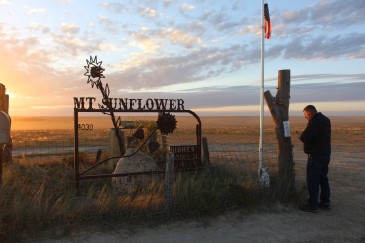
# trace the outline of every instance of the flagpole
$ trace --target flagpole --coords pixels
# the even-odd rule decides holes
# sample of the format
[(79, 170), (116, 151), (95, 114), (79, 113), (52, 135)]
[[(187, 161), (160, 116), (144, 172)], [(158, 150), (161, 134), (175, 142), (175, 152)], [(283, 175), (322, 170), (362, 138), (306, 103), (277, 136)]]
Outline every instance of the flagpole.
[(262, 12), (261, 13), (261, 75), (260, 96), (260, 130), (259, 151), (259, 165), (258, 174), (259, 172), (259, 175), (263, 165), (263, 139), (264, 131), (263, 133), (264, 123), (264, 99), (263, 95), (264, 89), (264, 0), (262, 0), (261, 3)]

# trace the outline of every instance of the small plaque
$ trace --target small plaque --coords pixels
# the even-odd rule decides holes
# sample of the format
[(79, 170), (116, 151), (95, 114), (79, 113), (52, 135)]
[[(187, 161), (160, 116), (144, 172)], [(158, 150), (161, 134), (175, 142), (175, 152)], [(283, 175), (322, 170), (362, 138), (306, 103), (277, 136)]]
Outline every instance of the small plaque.
[(198, 160), (198, 149), (197, 145), (183, 145), (181, 146), (170, 146), (170, 152), (174, 152), (174, 167), (175, 171), (190, 169), (196, 169), (200, 167), (201, 167), (201, 162), (199, 158)]
[(289, 121), (285, 121), (283, 122), (284, 132), (284, 136), (286, 137), (290, 137), (290, 125)]

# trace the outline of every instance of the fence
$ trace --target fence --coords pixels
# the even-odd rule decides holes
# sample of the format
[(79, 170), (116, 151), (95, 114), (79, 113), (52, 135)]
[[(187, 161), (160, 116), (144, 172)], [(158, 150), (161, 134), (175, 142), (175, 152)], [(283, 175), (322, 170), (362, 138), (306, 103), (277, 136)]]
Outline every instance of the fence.
[[(23, 160), (30, 164), (34, 163), (39, 164), (60, 161), (70, 159), (74, 154), (74, 146), (73, 131), (67, 130), (46, 130), (42, 131), (32, 130), (27, 131), (12, 131), (13, 145), (12, 154), (14, 160)], [(237, 140), (233, 138), (236, 142), (227, 142), (222, 139), (213, 139), (211, 140), (208, 135), (208, 147), (210, 159), (212, 166), (223, 164), (228, 167), (242, 171), (253, 172), (257, 171), (257, 166), (258, 151), (256, 143), (237, 143)], [(84, 160), (88, 160), (89, 163), (93, 163), (98, 151), (101, 150), (105, 158), (110, 152), (110, 139), (106, 134), (110, 132), (107, 130), (96, 130), (91, 134), (83, 134), (80, 139), (79, 146), (79, 151), (83, 156)], [(169, 146), (194, 143), (195, 138), (184, 131), (183, 134), (171, 135), (168, 138)], [(276, 150), (275, 145), (271, 144), (264, 149), (264, 160), (267, 166), (274, 171), (276, 170)], [(133, 134), (133, 132), (128, 132), (127, 136)]]
[[(35, 164), (60, 163), (66, 163), (73, 169), (74, 157), (74, 143), (72, 130), (45, 130), (43, 131), (17, 131), (13, 132), (13, 150), (12, 152), (14, 161), (29, 165)], [(228, 142), (223, 136), (210, 136), (207, 133), (210, 167), (221, 170), (220, 176), (224, 176), (222, 173), (234, 174), (239, 183), (253, 184), (257, 183), (258, 159), (257, 143), (238, 143), (239, 139), (231, 137)], [(98, 162), (98, 155), (100, 161), (100, 151), (102, 154), (102, 159), (109, 157), (111, 151), (109, 133), (109, 129), (99, 129), (101, 130), (87, 131), (80, 134), (79, 144), (80, 168), (81, 172), (92, 166)], [(168, 143), (170, 146), (186, 144), (193, 144), (196, 140), (193, 130), (183, 129), (179, 132), (168, 136)], [(264, 149), (264, 166), (269, 168), (271, 174), (276, 174), (278, 168), (276, 158), (276, 148), (271, 144)], [(112, 174), (116, 166), (117, 159), (101, 167), (102, 174)], [(153, 156), (160, 171), (164, 171), (166, 163), (162, 156), (157, 154)], [(132, 135), (134, 130), (124, 132), (128, 136)], [(86, 175), (92, 175), (93, 171), (87, 173)], [(100, 170), (94, 173), (100, 174)], [(110, 181), (110, 179), (104, 179), (104, 181)]]
[[(153, 187), (148, 186), (141, 190), (140, 184), (130, 190), (116, 190), (124, 195), (128, 203), (124, 202), (125, 207), (144, 205), (148, 208), (152, 205), (159, 205), (164, 201), (173, 206), (174, 210), (186, 213), (200, 212), (198, 210), (212, 210), (208, 208), (228, 208), (236, 204), (244, 203), (258, 197), (262, 198), (265, 191), (258, 183), (258, 155), (257, 142), (247, 142), (247, 137), (242, 142), (239, 136), (224, 135), (212, 133), (205, 134), (208, 144), (210, 167), (205, 166), (202, 170), (185, 173), (175, 173), (172, 187), (165, 187), (165, 175), (151, 173), (152, 177), (146, 176), (141, 176), (142, 184), (147, 185), (153, 182)], [(75, 178), (73, 169), (74, 157), (74, 142), (72, 130), (46, 130), (42, 131), (13, 131), (12, 135), (13, 141), (13, 164), (22, 164), (30, 168), (34, 165), (48, 165), (41, 170), (44, 175), (44, 168), (51, 171), (47, 177), (59, 174), (58, 170), (62, 168), (64, 174), (69, 182), (67, 187), (75, 185)], [(101, 129), (79, 133), (79, 155), (81, 159), (80, 170), (83, 171), (97, 163), (97, 154), (102, 152), (102, 159), (108, 157), (110, 153), (109, 129)], [(195, 129), (181, 129), (168, 136), (167, 141), (170, 146), (192, 144), (196, 142)], [(270, 168), (270, 176), (275, 175), (278, 170), (276, 159), (276, 147), (270, 143), (264, 150), (264, 166)], [(80, 189), (85, 193), (89, 193), (90, 189), (95, 190), (95, 183), (102, 189), (105, 185), (114, 186), (111, 178), (93, 180), (80, 180)], [(100, 174), (112, 174), (116, 166), (116, 161), (101, 166), (95, 173)], [(161, 172), (165, 170), (166, 162), (161, 160), (161, 153), (153, 156)], [(119, 182), (125, 184), (137, 181), (135, 176), (131, 175)], [(162, 200), (164, 189), (170, 188), (169, 200)], [(28, 181), (36, 187), (40, 182), (36, 179)], [(51, 164), (63, 164), (67, 166), (52, 168)], [(124, 131), (127, 136), (132, 135), (134, 131)], [(50, 191), (61, 190), (63, 188), (54, 188)], [(93, 175), (94, 171), (89, 171), (87, 175)], [(141, 199), (135, 200), (136, 196)], [(53, 185), (58, 183), (53, 181)]]
[[(14, 159), (24, 158), (29, 162), (39, 163), (56, 160), (62, 158), (73, 155), (74, 151), (74, 146), (73, 131), (69, 130), (45, 130), (41, 131), (35, 130), (29, 130), (25, 131), (13, 131), (12, 134), (13, 150), (12, 154)], [(84, 139), (80, 145), (80, 151), (89, 155), (96, 154), (96, 151), (100, 148), (108, 152), (109, 146), (109, 139), (98, 135), (107, 131), (98, 131), (88, 139)]]
[[(233, 170), (242, 172), (253, 175), (252, 181), (258, 178), (253, 177), (257, 175), (258, 163), (258, 144), (255, 136), (247, 132), (243, 136), (240, 130), (245, 129), (251, 132), (251, 128), (244, 127), (239, 129), (235, 128), (228, 132), (229, 128), (218, 130), (205, 129), (202, 137), (207, 137), (208, 141), (209, 153), (212, 167), (223, 165)], [(73, 164), (73, 130), (46, 130), (42, 131), (12, 131), (13, 145), (13, 156), (14, 160), (21, 160), (28, 164), (37, 163), (47, 163), (53, 161), (61, 161), (66, 160)], [(331, 162), (331, 180), (340, 183), (342, 180), (339, 175), (351, 167), (353, 175), (358, 172), (353, 168), (361, 168), (357, 171), (361, 171), (363, 167), (356, 164), (363, 161), (363, 151), (356, 148), (364, 146), (364, 140), (362, 135), (364, 130), (364, 126), (362, 122), (354, 125), (345, 123), (335, 124), (333, 136), (333, 152)], [(82, 138), (80, 145), (80, 152), (84, 154), (90, 161), (94, 161), (98, 150), (102, 149), (104, 155), (109, 154), (109, 138), (105, 136), (110, 130), (95, 130), (91, 133), (86, 131)], [(302, 146), (298, 141), (294, 140), (294, 155), (297, 173), (296, 174), (297, 181), (305, 182), (305, 170), (306, 158), (302, 150)], [(264, 146), (264, 166), (270, 168), (270, 174), (274, 174), (277, 169), (276, 150), (276, 145), (274, 140)], [(194, 131), (187, 129), (178, 129), (168, 139), (170, 145), (190, 143), (194, 141)], [(275, 136), (269, 131), (265, 131), (266, 137), (266, 141)], [(125, 135), (131, 135), (134, 131), (127, 131)], [(356, 146), (353, 146), (353, 140), (356, 141)], [(349, 151), (344, 155), (345, 151)]]

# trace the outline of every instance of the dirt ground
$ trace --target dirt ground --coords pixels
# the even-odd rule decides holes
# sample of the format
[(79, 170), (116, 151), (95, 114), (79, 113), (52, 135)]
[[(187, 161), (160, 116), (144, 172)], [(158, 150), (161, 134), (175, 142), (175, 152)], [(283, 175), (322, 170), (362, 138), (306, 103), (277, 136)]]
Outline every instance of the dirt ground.
[[(345, 119), (333, 120), (333, 150), (329, 175), (332, 194), (332, 210), (323, 210), (316, 214), (303, 212), (294, 207), (290, 208), (278, 205), (275, 212), (269, 211), (253, 212), (245, 215), (239, 212), (233, 212), (214, 218), (191, 221), (178, 222), (159, 226), (154, 228), (142, 227), (131, 230), (122, 229), (108, 232), (86, 226), (69, 234), (65, 237), (57, 236), (57, 232), (51, 236), (47, 234), (40, 238), (40, 242), (145, 242), (282, 242), (365, 242), (365, 152), (364, 148), (365, 144), (364, 124), (365, 118), (352, 120), (353, 124)], [(304, 180), (305, 158), (301, 151), (301, 146), (293, 139), (297, 176), (297, 180)], [(341, 133), (335, 133), (341, 129)]]

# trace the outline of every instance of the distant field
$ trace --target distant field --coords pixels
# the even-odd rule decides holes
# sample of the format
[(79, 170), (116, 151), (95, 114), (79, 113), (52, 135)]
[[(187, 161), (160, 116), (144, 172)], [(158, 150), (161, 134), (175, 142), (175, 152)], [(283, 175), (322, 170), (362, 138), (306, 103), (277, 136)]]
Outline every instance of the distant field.
[[(65, 129), (73, 129), (74, 125), (74, 117), (49, 117), (45, 116), (31, 117), (22, 117), (16, 116), (12, 118), (12, 130), (42, 130)], [(259, 127), (259, 117), (249, 116), (206, 116), (201, 117), (203, 130), (205, 128), (211, 128), (238, 127), (242, 128), (246, 127), (251, 128)], [(90, 117), (84, 116), (79, 116), (79, 123), (92, 123), (95, 129), (107, 129), (113, 127), (109, 116), (104, 116)], [(330, 117), (333, 125), (336, 126), (349, 126), (365, 124), (365, 117)], [(177, 128), (191, 128), (195, 126), (196, 122), (193, 117), (181, 116), (177, 116)], [(304, 128), (306, 124), (304, 117), (299, 116), (290, 117), (290, 121), (292, 129)], [(124, 120), (157, 120), (157, 117), (149, 116), (150, 117), (137, 116), (133, 117), (127, 116)], [(273, 129), (272, 117), (265, 117), (265, 129)]]

